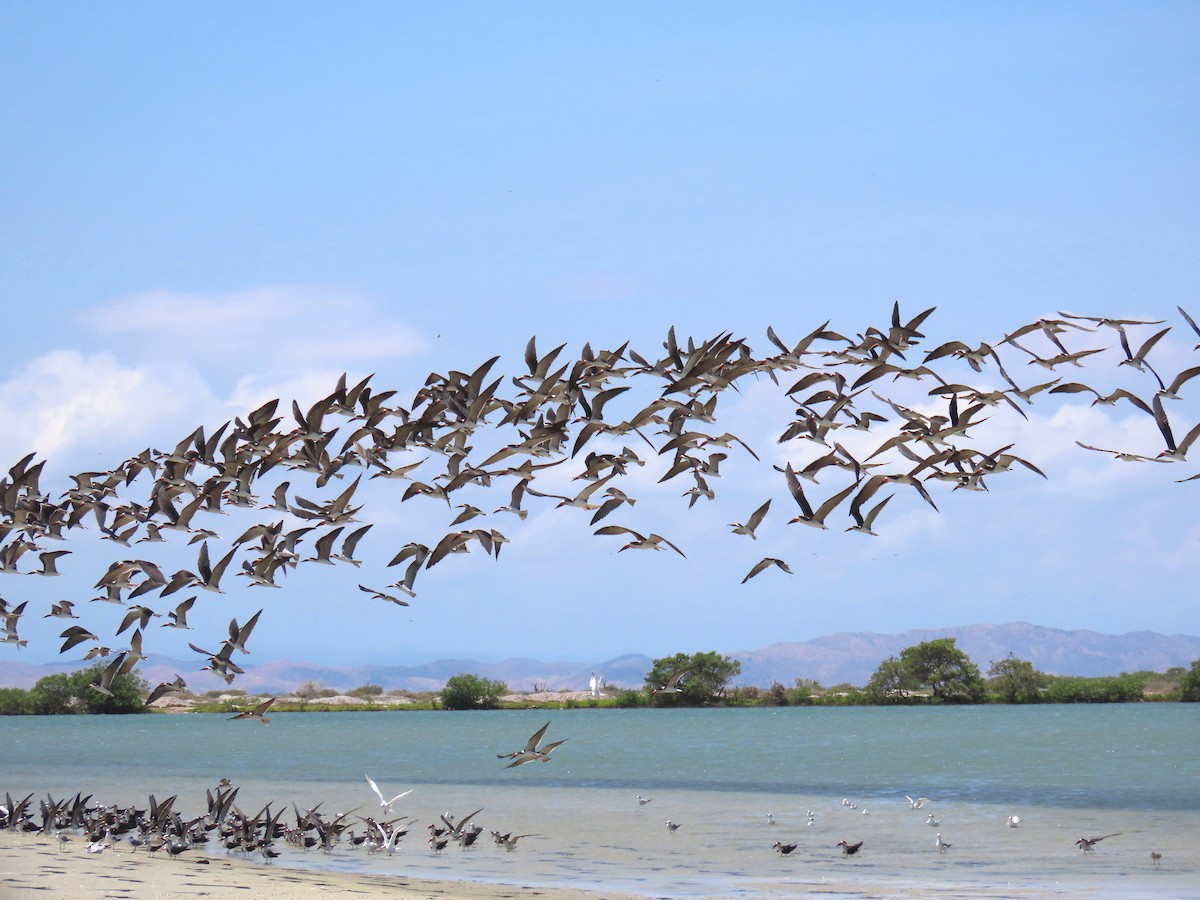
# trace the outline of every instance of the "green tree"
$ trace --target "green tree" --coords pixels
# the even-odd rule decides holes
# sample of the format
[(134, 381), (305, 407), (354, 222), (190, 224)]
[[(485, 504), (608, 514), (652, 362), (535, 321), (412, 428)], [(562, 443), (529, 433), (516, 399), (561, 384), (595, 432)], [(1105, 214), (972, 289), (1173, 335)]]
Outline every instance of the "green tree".
[(870, 678), (865, 688), (867, 695), (875, 703), (895, 703), (907, 701), (919, 686), (918, 682), (908, 670), (900, 658), (893, 656), (884, 660)]
[(76, 699), (67, 674), (54, 674), (43, 677), (36, 682), (30, 692), (30, 701), (33, 712), (39, 715), (60, 715), (78, 713), (83, 711)]
[(1034, 668), (1032, 662), (1017, 658), (1010, 653), (1008, 657), (992, 663), (987, 673), (991, 689), (1007, 703), (1023, 703), (1036, 702), (1040, 697), (1040, 690), (1047, 684), (1047, 676)]
[(1183, 675), (1180, 682), (1181, 691), (1180, 700), (1186, 702), (1200, 702), (1200, 658), (1192, 663), (1190, 671)]
[(655, 705), (705, 705), (724, 698), (728, 682), (741, 672), (741, 662), (710, 651), (693, 654), (678, 653), (673, 656), (654, 660), (651, 669), (645, 677), (645, 683)]
[(931, 690), (935, 699), (947, 702), (977, 702), (983, 698), (985, 686), (977, 667), (964, 652), (958, 649), (954, 638), (941, 638), (911, 646), (901, 651), (900, 660), (907, 674), (918, 684)]
[(33, 712), (32, 702), (29, 692), (18, 688), (1, 688), (0, 693), (0, 715), (16, 715), (29, 714)]
[(500, 698), (507, 690), (507, 685), (501, 681), (494, 681), (471, 674), (464, 673), (450, 677), (440, 694), (442, 708), (450, 710), (479, 709), (494, 709), (498, 707)]
[(1055, 703), (1115, 703), (1138, 702), (1143, 699), (1144, 679), (1135, 675), (1124, 674), (1120, 676), (1087, 677), (1071, 676), (1052, 677), (1044, 694), (1045, 701)]
[(147, 692), (147, 685), (136, 672), (118, 675), (113, 678), (110, 687), (111, 694), (107, 695), (93, 687), (109, 664), (102, 661), (89, 667), (71, 673), (50, 675), (39, 680), (30, 691), (29, 701), (33, 712), (40, 715), (89, 714), (118, 714), (143, 712), (145, 708), (143, 699)]

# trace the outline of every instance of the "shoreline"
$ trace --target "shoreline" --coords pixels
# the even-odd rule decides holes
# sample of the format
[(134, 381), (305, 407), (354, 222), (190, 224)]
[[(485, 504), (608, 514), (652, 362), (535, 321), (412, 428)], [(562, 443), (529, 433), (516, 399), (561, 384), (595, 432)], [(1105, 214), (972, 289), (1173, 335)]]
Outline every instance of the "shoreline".
[(0, 895), (9, 900), (68, 895), (76, 900), (101, 900), (124, 896), (134, 900), (179, 900), (185, 898), (276, 900), (283, 889), (291, 900), (316, 900), (336, 891), (336, 896), (387, 897), (402, 900), (422, 898), (468, 898), (472, 900), (492, 900), (535, 895), (546, 900), (645, 900), (644, 895), (534, 885), (434, 879), (396, 875), (354, 873), (286, 864), (267, 864), (195, 850), (180, 858), (156, 858), (120, 845), (89, 855), (81, 838), (75, 835), (65, 849), (37, 835), (23, 835), (0, 831)]
[(1004, 900), (1054, 900), (1063, 896), (1100, 898), (1195, 897), (1189, 876), (1168, 868), (1150, 869), (1125, 882), (1065, 870), (1047, 881), (993, 877), (981, 872), (972, 876), (914, 881), (904, 879), (893, 880), (849, 868), (835, 876), (806, 872), (798, 866), (792, 874), (740, 882), (729, 890), (686, 890), (676, 895), (657, 890), (635, 893), (598, 887), (585, 889), (535, 883), (435, 879), (397, 874), (356, 873), (291, 864), (266, 864), (199, 850), (178, 858), (158, 858), (120, 845), (89, 855), (77, 835), (64, 849), (39, 835), (25, 835), (0, 831), (0, 895), (7, 900), (29, 900), (51, 896), (69, 896), (76, 900), (185, 900), (202, 897), (211, 900), (276, 900), (283, 891), (290, 900), (318, 900), (328, 895), (403, 900), (458, 898), (465, 900), (510, 900), (517, 897), (537, 897), (541, 900), (644, 900), (674, 896), (728, 900), (747, 897), (794, 897), (817, 896), (915, 900), (933, 895)]

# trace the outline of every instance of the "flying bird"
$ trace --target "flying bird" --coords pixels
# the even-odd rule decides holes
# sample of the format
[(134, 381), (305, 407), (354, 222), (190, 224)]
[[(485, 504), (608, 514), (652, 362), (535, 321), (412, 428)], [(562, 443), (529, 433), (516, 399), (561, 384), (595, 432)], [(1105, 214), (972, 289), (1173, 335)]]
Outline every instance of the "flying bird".
[(229, 720), (244, 719), (256, 719), (262, 724), (268, 724), (271, 720), (265, 714), (278, 698), (272, 697), (260, 703), (252, 710), (239, 712), (231, 716)]
[(365, 775), (366, 780), (371, 789), (379, 799), (381, 809), (385, 814), (391, 812), (392, 805), (415, 790), (416, 789), (410, 789), (399, 794), (389, 799), (385, 799), (382, 792), (379, 788), (376, 783), (369, 775)]
[(749, 580), (772, 566), (776, 566), (788, 574), (794, 574), (787, 563), (783, 560), (777, 558), (765, 557), (753, 566), (749, 573), (742, 579), (741, 583), (744, 584)]

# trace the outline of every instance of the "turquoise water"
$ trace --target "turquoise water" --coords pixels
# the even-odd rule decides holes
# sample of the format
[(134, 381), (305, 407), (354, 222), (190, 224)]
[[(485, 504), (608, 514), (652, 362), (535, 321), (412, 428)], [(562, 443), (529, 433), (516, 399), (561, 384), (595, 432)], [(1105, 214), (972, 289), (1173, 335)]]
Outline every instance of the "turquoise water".
[[(1076, 864), (1075, 830), (1135, 834), (1106, 848), (1126, 873), (1137, 870), (1149, 846), (1169, 846), (1182, 830), (1192, 845), (1200, 831), (1200, 705), (1137, 704), (1023, 707), (517, 711), (276, 714), (268, 726), (197, 714), (120, 717), (0, 718), (0, 789), (15, 795), (92, 793), (104, 802), (143, 803), (147, 794), (179, 794), (183, 807), (203, 812), (204, 790), (226, 776), (241, 786), (245, 809), (282, 802), (369, 814), (376, 802), (364, 782), (369, 773), (388, 795), (418, 787), (399, 807), (423, 826), (447, 809), (462, 814), (482, 805), (481, 825), (538, 833), (515, 854), (460, 854), (469, 864), (431, 855), (419, 837), (410, 837), (404, 873), (503, 881), (510, 878), (692, 896), (765, 891), (761, 873), (733, 851), (744, 841), (757, 855), (776, 839), (812, 839), (811, 852), (837, 866), (836, 840), (867, 834), (879, 854), (896, 853), (886, 877), (926, 863), (932, 834), (922, 823), (933, 810), (965, 859), (978, 840), (980, 874), (993, 840), (1040, 840), (1024, 857), (1039, 885), (1061, 877), (1036, 869), (1043, 841), (1060, 841), (1064, 860)], [(507, 769), (496, 754), (517, 749), (548, 719), (547, 741), (567, 739), (549, 761)], [(293, 864), (382, 872), (397, 861), (339, 852), (304, 856)], [(690, 840), (703, 841), (705, 866), (678, 855)], [(910, 811), (904, 794), (933, 798), (924, 811)], [(667, 841), (663, 821), (685, 821), (685, 829)], [(1027, 824), (1017, 831), (999, 827), (1014, 812)], [(841, 798), (851, 798), (870, 818), (846, 811)], [(781, 830), (763, 831), (767, 811), (773, 812)], [(636, 808), (634, 793), (654, 798), (651, 806)], [(817, 813), (814, 826), (804, 824), (809, 809)]]
[[(159, 715), (132, 717), (13, 717), (0, 719), (4, 756), (1, 770), (8, 780), (41, 785), (141, 781), (152, 775), (192, 777), (200, 773), (237, 773), (242, 780), (359, 784), (366, 769), (411, 783), (479, 785), (520, 784), (567, 788), (683, 789), (769, 793), (913, 793), (979, 802), (1108, 808), (1199, 808), (1200, 798), (1200, 707), (1178, 703), (1034, 707), (646, 710), (322, 713), (276, 714), (268, 727), (215, 715)], [(550, 762), (506, 770), (493, 754), (518, 748), (547, 719), (551, 724), (545, 740), (568, 739)]]

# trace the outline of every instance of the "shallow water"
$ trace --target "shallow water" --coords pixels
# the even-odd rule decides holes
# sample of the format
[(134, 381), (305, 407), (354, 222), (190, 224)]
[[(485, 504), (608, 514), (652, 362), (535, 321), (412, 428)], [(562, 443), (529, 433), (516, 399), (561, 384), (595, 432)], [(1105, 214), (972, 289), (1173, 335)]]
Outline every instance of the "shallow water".
[[(204, 812), (204, 791), (225, 776), (241, 787), (239, 803), (247, 812), (281, 802), (371, 814), (376, 803), (363, 778), (369, 773), (389, 795), (416, 787), (397, 807), (416, 821), (394, 857), (341, 849), (332, 854), (287, 852), (281, 863), (429, 877), (616, 889), (666, 897), (828, 892), (849, 878), (858, 890), (927, 889), (965, 894), (1012, 885), (1015, 897), (1034, 891), (1098, 891), (1103, 895), (1200, 896), (1195, 844), (1200, 832), (1200, 708), (1184, 703), (1029, 707), (505, 711), (470, 713), (408, 712), (277, 714), (267, 727), (208, 714), (0, 719), (0, 787), (14, 795), (90, 793), (107, 802), (144, 803), (147, 794), (179, 794), (183, 809)], [(480, 806), (479, 825), (533, 835), (508, 854), (483, 839), (467, 852), (454, 847), (435, 857), (423, 839), (442, 811), (464, 815)], [(548, 719), (547, 740), (567, 739), (550, 761), (506, 769), (495, 754), (517, 749)], [(1073, 845), (1078, 836), (1122, 832), (1086, 856)], [(860, 855), (844, 860), (835, 845), (841, 840), (866, 842)], [(788, 858), (770, 851), (775, 840), (800, 844)], [(904, 794), (933, 798), (922, 810), (911, 810)], [(933, 846), (937, 830), (954, 846), (943, 856)], [(1150, 849), (1164, 853), (1161, 867), (1150, 867)], [(942, 824), (935, 830), (924, 823), (931, 811)], [(1004, 825), (1011, 814), (1021, 815), (1019, 829)], [(664, 825), (667, 818), (682, 824), (673, 836)], [(635, 793), (653, 798), (639, 808)]]

